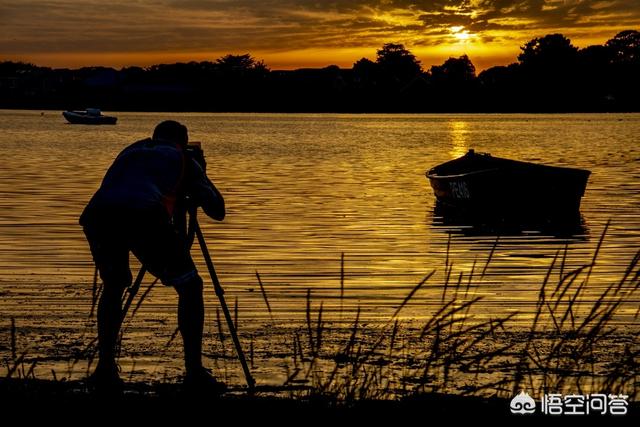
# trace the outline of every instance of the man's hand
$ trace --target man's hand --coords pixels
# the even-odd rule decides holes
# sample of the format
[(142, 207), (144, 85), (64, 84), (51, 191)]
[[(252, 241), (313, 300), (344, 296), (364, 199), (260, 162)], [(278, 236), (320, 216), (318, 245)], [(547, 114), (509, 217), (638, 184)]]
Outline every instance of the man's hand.
[(202, 150), (200, 142), (192, 142), (187, 145), (186, 151), (187, 155), (195, 160), (201, 167), (206, 174), (206, 162), (203, 150)]

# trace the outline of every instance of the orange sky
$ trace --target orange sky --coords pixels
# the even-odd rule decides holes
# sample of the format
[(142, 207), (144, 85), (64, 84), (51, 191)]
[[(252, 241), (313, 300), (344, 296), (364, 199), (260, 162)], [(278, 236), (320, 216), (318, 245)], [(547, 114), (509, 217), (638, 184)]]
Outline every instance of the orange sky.
[(3, 0), (0, 4), (0, 60), (18, 60), (54, 67), (75, 67), (97, 65), (116, 67), (190, 61), (212, 60), (229, 53), (239, 54), (250, 53), (273, 69), (321, 67), (333, 64), (348, 68), (361, 57), (375, 58), (375, 52), (384, 42), (402, 43), (421, 60), (425, 69), (452, 56), (468, 55), (479, 70), (516, 61), (520, 46), (532, 38), (558, 32), (565, 34), (579, 47), (603, 43), (621, 30), (640, 28), (640, 0), (279, 0), (111, 0)]

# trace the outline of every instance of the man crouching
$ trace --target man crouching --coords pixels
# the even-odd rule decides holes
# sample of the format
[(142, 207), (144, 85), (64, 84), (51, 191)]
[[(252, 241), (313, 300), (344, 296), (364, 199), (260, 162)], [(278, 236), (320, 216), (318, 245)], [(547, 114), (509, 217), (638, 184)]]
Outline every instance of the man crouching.
[(124, 291), (131, 285), (132, 276), (129, 264), (129, 252), (133, 253), (147, 270), (160, 279), (164, 285), (173, 287), (178, 295), (178, 325), (184, 342), (185, 376), (185, 387), (222, 392), (225, 388), (203, 367), (201, 354), (204, 317), (203, 284), (191, 257), (186, 236), (175, 217), (185, 214), (175, 206), (188, 199), (191, 207), (201, 207), (208, 216), (219, 221), (225, 218), (225, 207), (223, 197), (206, 175), (206, 170), (197, 160), (187, 154), (188, 132), (186, 126), (174, 121), (165, 121), (156, 126), (152, 137), (133, 143), (120, 153), (106, 173), (101, 185), (84, 210), (80, 218), (95, 263), (104, 285), (97, 312), (99, 361), (90, 381), (97, 388), (105, 390), (120, 390), (123, 384), (119, 376), (116, 360), (116, 346), (123, 318), (122, 299)]

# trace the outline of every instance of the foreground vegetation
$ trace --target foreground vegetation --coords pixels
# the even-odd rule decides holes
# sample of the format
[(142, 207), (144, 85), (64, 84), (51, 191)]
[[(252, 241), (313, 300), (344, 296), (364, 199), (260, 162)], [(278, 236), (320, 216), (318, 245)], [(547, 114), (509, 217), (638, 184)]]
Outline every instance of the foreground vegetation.
[[(606, 232), (606, 227), (589, 263), (571, 269), (568, 248), (556, 253), (539, 288), (536, 309), (526, 328), (512, 326), (517, 312), (494, 319), (480, 320), (474, 315), (482, 298), (477, 292), (491, 264), (495, 246), (482, 262), (474, 263), (470, 271), (459, 271), (447, 255), (443, 271), (431, 271), (410, 291), (386, 322), (374, 326), (366, 325), (360, 319), (360, 310), (339, 313), (352, 326), (338, 327), (325, 320), (323, 302), (315, 302), (310, 289), (307, 293), (305, 325), (271, 327), (263, 349), (251, 338), (249, 352), (252, 365), (255, 358), (268, 357), (277, 351), (287, 374), (281, 384), (258, 387), (257, 394), (306, 400), (310, 399), (351, 404), (362, 401), (415, 399), (419, 396), (473, 396), (480, 399), (509, 399), (522, 389), (534, 396), (551, 393), (598, 393), (627, 395), (632, 402), (639, 398), (640, 355), (638, 293), (640, 286), (640, 251), (635, 255), (619, 280), (608, 284), (595, 298), (587, 290), (597, 271), (598, 257)], [(37, 381), (36, 368), (41, 361), (16, 347), (17, 327), (12, 320), (8, 353), (4, 358), (5, 382), (15, 388), (14, 379)], [(440, 286), (442, 290), (439, 306), (431, 311), (424, 321), (418, 323), (402, 315), (426, 286)], [(73, 369), (89, 372), (95, 356), (95, 338), (83, 335), (83, 348), (69, 358), (69, 375)], [(127, 299), (130, 305), (128, 325), (155, 284), (151, 284), (143, 293), (132, 292)], [(225, 365), (238, 365), (233, 356), (225, 352), (225, 335), (219, 320), (221, 353), (206, 355)], [(255, 273), (272, 326), (276, 320), (269, 301), (269, 289)], [(150, 388), (156, 391), (175, 383), (171, 378)], [(341, 262), (340, 299), (344, 293), (344, 262)], [(86, 389), (81, 382), (67, 382), (76, 391)], [(137, 384), (132, 389), (148, 393), (150, 386)], [(93, 294), (94, 305), (101, 291), (97, 282)], [(52, 371), (53, 380), (59, 380), (62, 374)], [(177, 336), (175, 332), (167, 345)]]

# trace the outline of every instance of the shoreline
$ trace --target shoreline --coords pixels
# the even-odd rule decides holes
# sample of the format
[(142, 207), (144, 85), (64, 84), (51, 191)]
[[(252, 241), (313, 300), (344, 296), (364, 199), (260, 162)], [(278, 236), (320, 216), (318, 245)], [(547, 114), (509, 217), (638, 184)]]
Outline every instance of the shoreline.
[[(618, 111), (614, 110), (556, 111), (458, 111), (391, 111), (341, 111), (337, 110), (317, 111), (311, 110), (305, 111), (267, 110), (187, 110), (145, 110), (123, 109), (114, 109), (112, 110), (102, 110), (102, 113), (153, 114), (200, 114), (223, 115), (257, 115), (316, 116), (321, 115), (334, 116), (433, 116), (437, 117), (446, 116), (523, 116), (527, 115), (540, 117), (548, 115), (553, 116), (592, 115), (596, 116), (613, 115), (640, 115), (640, 110), (624, 110)], [(22, 112), (54, 113), (62, 115), (64, 108), (55, 109), (51, 107), (41, 108), (33, 107), (0, 107), (0, 111), (9, 112), (13, 111)], [(118, 124), (105, 127), (110, 128)]]
[[(493, 397), (460, 396), (438, 393), (425, 393), (398, 400), (377, 400), (367, 399), (343, 402), (324, 396), (309, 395), (303, 398), (286, 398), (270, 396), (268, 388), (258, 388), (252, 395), (245, 390), (234, 390), (222, 396), (186, 394), (179, 384), (145, 383), (127, 383), (123, 395), (105, 396), (89, 391), (84, 383), (77, 381), (57, 381), (0, 379), (0, 401), (13, 411), (20, 411), (21, 419), (41, 419), (50, 421), (57, 418), (72, 423), (83, 420), (85, 416), (100, 416), (100, 421), (107, 419), (119, 419), (124, 424), (141, 421), (176, 419), (184, 421), (188, 419), (201, 422), (212, 417), (234, 417), (238, 420), (255, 420), (258, 416), (261, 424), (267, 419), (277, 420), (281, 423), (308, 421), (326, 420), (368, 422), (376, 424), (385, 419), (414, 421), (436, 417), (441, 419), (472, 420), (479, 418), (506, 418), (518, 422), (530, 419), (544, 420), (565, 418), (538, 413), (523, 415), (510, 413), (510, 399)], [(627, 414), (618, 416), (594, 414), (593, 417), (605, 419), (634, 420), (640, 418), (640, 402), (629, 402)]]

